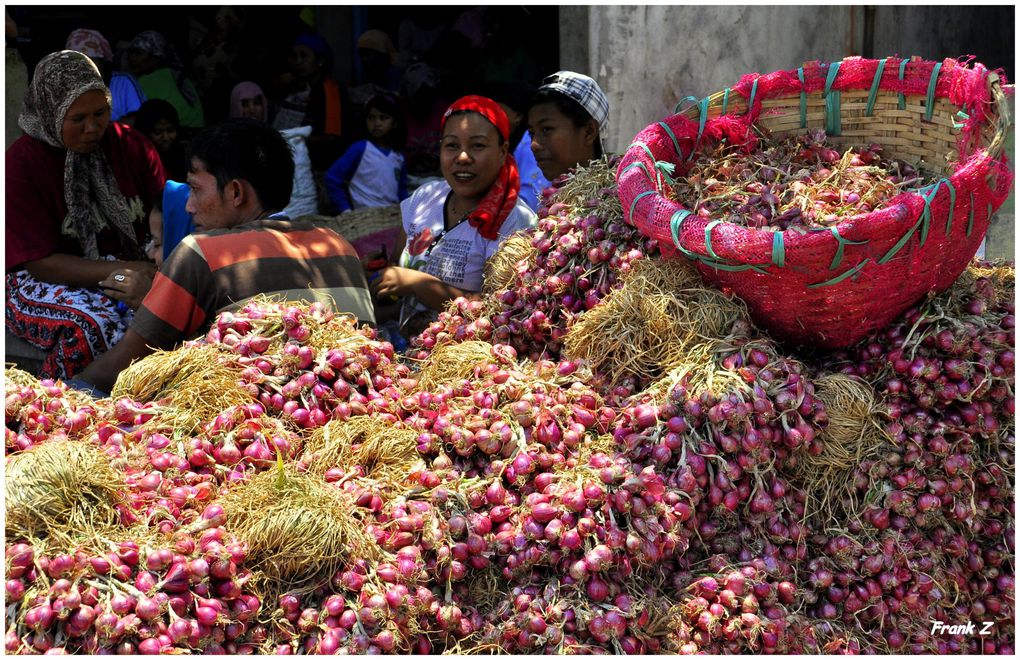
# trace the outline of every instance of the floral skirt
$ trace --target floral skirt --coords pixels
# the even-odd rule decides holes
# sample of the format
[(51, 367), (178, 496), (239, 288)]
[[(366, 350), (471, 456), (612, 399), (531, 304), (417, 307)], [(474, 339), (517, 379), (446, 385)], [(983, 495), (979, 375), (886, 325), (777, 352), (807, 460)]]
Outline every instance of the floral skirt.
[(41, 282), (23, 270), (6, 274), (6, 298), (5, 319), (7, 331), (48, 354), (38, 375), (43, 378), (66, 379), (75, 376), (99, 356), (120, 341), (133, 317), (133, 312), (129, 310), (118, 311), (117, 302), (96, 289), (79, 288)]

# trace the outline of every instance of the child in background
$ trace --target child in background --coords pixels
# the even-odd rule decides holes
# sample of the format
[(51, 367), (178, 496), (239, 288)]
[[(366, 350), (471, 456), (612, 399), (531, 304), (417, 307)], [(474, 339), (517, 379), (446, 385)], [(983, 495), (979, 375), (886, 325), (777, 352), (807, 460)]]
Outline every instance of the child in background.
[(151, 239), (145, 246), (146, 255), (159, 267), (184, 237), (195, 231), (195, 227), (191, 216), (185, 209), (190, 192), (187, 184), (167, 179), (163, 194), (154, 201), (149, 216), (149, 226)]
[(325, 178), (326, 189), (334, 213), (363, 208), (395, 205), (408, 197), (406, 161), (402, 152), (406, 138), (406, 130), (399, 107), (394, 97), (387, 94), (377, 94), (365, 104), (365, 127), (369, 138), (355, 143), (329, 169)]
[(177, 112), (173, 105), (163, 99), (151, 99), (142, 104), (135, 115), (134, 128), (148, 138), (156, 148), (167, 177), (179, 181), (184, 181), (187, 175), (186, 150), (181, 138), (180, 123)]

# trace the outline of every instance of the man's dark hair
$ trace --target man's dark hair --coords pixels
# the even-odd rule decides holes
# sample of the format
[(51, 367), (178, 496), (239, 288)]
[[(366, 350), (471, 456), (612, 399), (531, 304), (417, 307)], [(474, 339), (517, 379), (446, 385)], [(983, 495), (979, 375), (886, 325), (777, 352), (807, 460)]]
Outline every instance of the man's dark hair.
[(227, 120), (203, 130), (191, 139), (188, 157), (189, 169), (194, 170), (193, 158), (201, 161), (206, 171), (215, 177), (220, 193), (232, 179), (245, 180), (251, 185), (264, 209), (278, 211), (284, 209), (289, 203), (292, 191), (295, 166), (291, 148), (279, 132), (263, 122), (249, 118), (238, 118)]
[[(578, 102), (566, 95), (551, 89), (545, 89), (537, 92), (533, 98), (529, 107), (546, 103), (552, 103), (579, 128), (586, 126), (593, 118)], [(594, 143), (594, 157), (600, 159), (603, 155), (601, 140), (601, 134)]]

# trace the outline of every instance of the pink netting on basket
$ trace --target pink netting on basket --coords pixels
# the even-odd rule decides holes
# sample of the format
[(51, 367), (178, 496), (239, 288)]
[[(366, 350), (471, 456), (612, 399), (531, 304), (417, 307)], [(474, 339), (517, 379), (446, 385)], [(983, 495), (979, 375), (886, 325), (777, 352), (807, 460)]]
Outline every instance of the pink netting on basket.
[[(707, 282), (737, 294), (748, 304), (758, 323), (779, 339), (798, 345), (830, 348), (850, 345), (891, 321), (929, 292), (949, 287), (968, 265), (985, 233), (992, 214), (1006, 198), (1014, 180), (1005, 154), (991, 156), (985, 143), (995, 107), (985, 66), (951, 59), (940, 62), (909, 61), (888, 57), (878, 87), (881, 92), (945, 99), (966, 113), (957, 140), (957, 162), (950, 173), (932, 187), (898, 195), (871, 213), (846, 219), (833, 227), (803, 234), (788, 231), (778, 234), (697, 216), (662, 194), (663, 173), (674, 166), (678, 177), (696, 144), (725, 140), (752, 150), (758, 138), (750, 126), (761, 116), (764, 100), (824, 93), (831, 66), (819, 63), (802, 67), (803, 86), (797, 70), (746, 76), (729, 92), (751, 102), (749, 111), (704, 120), (677, 114), (651, 125), (639, 133), (618, 167), (617, 182), (626, 220), (660, 243), (665, 256), (682, 255), (693, 260)], [(838, 73), (828, 81), (832, 91), (871, 90), (880, 61), (851, 58), (839, 63)], [(859, 139), (864, 144), (882, 139)]]

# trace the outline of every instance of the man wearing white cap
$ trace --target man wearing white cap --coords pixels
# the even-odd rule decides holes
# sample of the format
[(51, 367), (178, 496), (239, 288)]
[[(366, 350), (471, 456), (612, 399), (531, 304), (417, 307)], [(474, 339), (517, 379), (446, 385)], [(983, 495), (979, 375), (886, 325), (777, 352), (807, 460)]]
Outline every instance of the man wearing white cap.
[(609, 106), (607, 98), (595, 81), (588, 76), (569, 71), (561, 71), (545, 78), (534, 99), (528, 114), (528, 129), (532, 137), (532, 150), (545, 178), (551, 181), (580, 165), (585, 165), (603, 155), (602, 135), (608, 123)]

